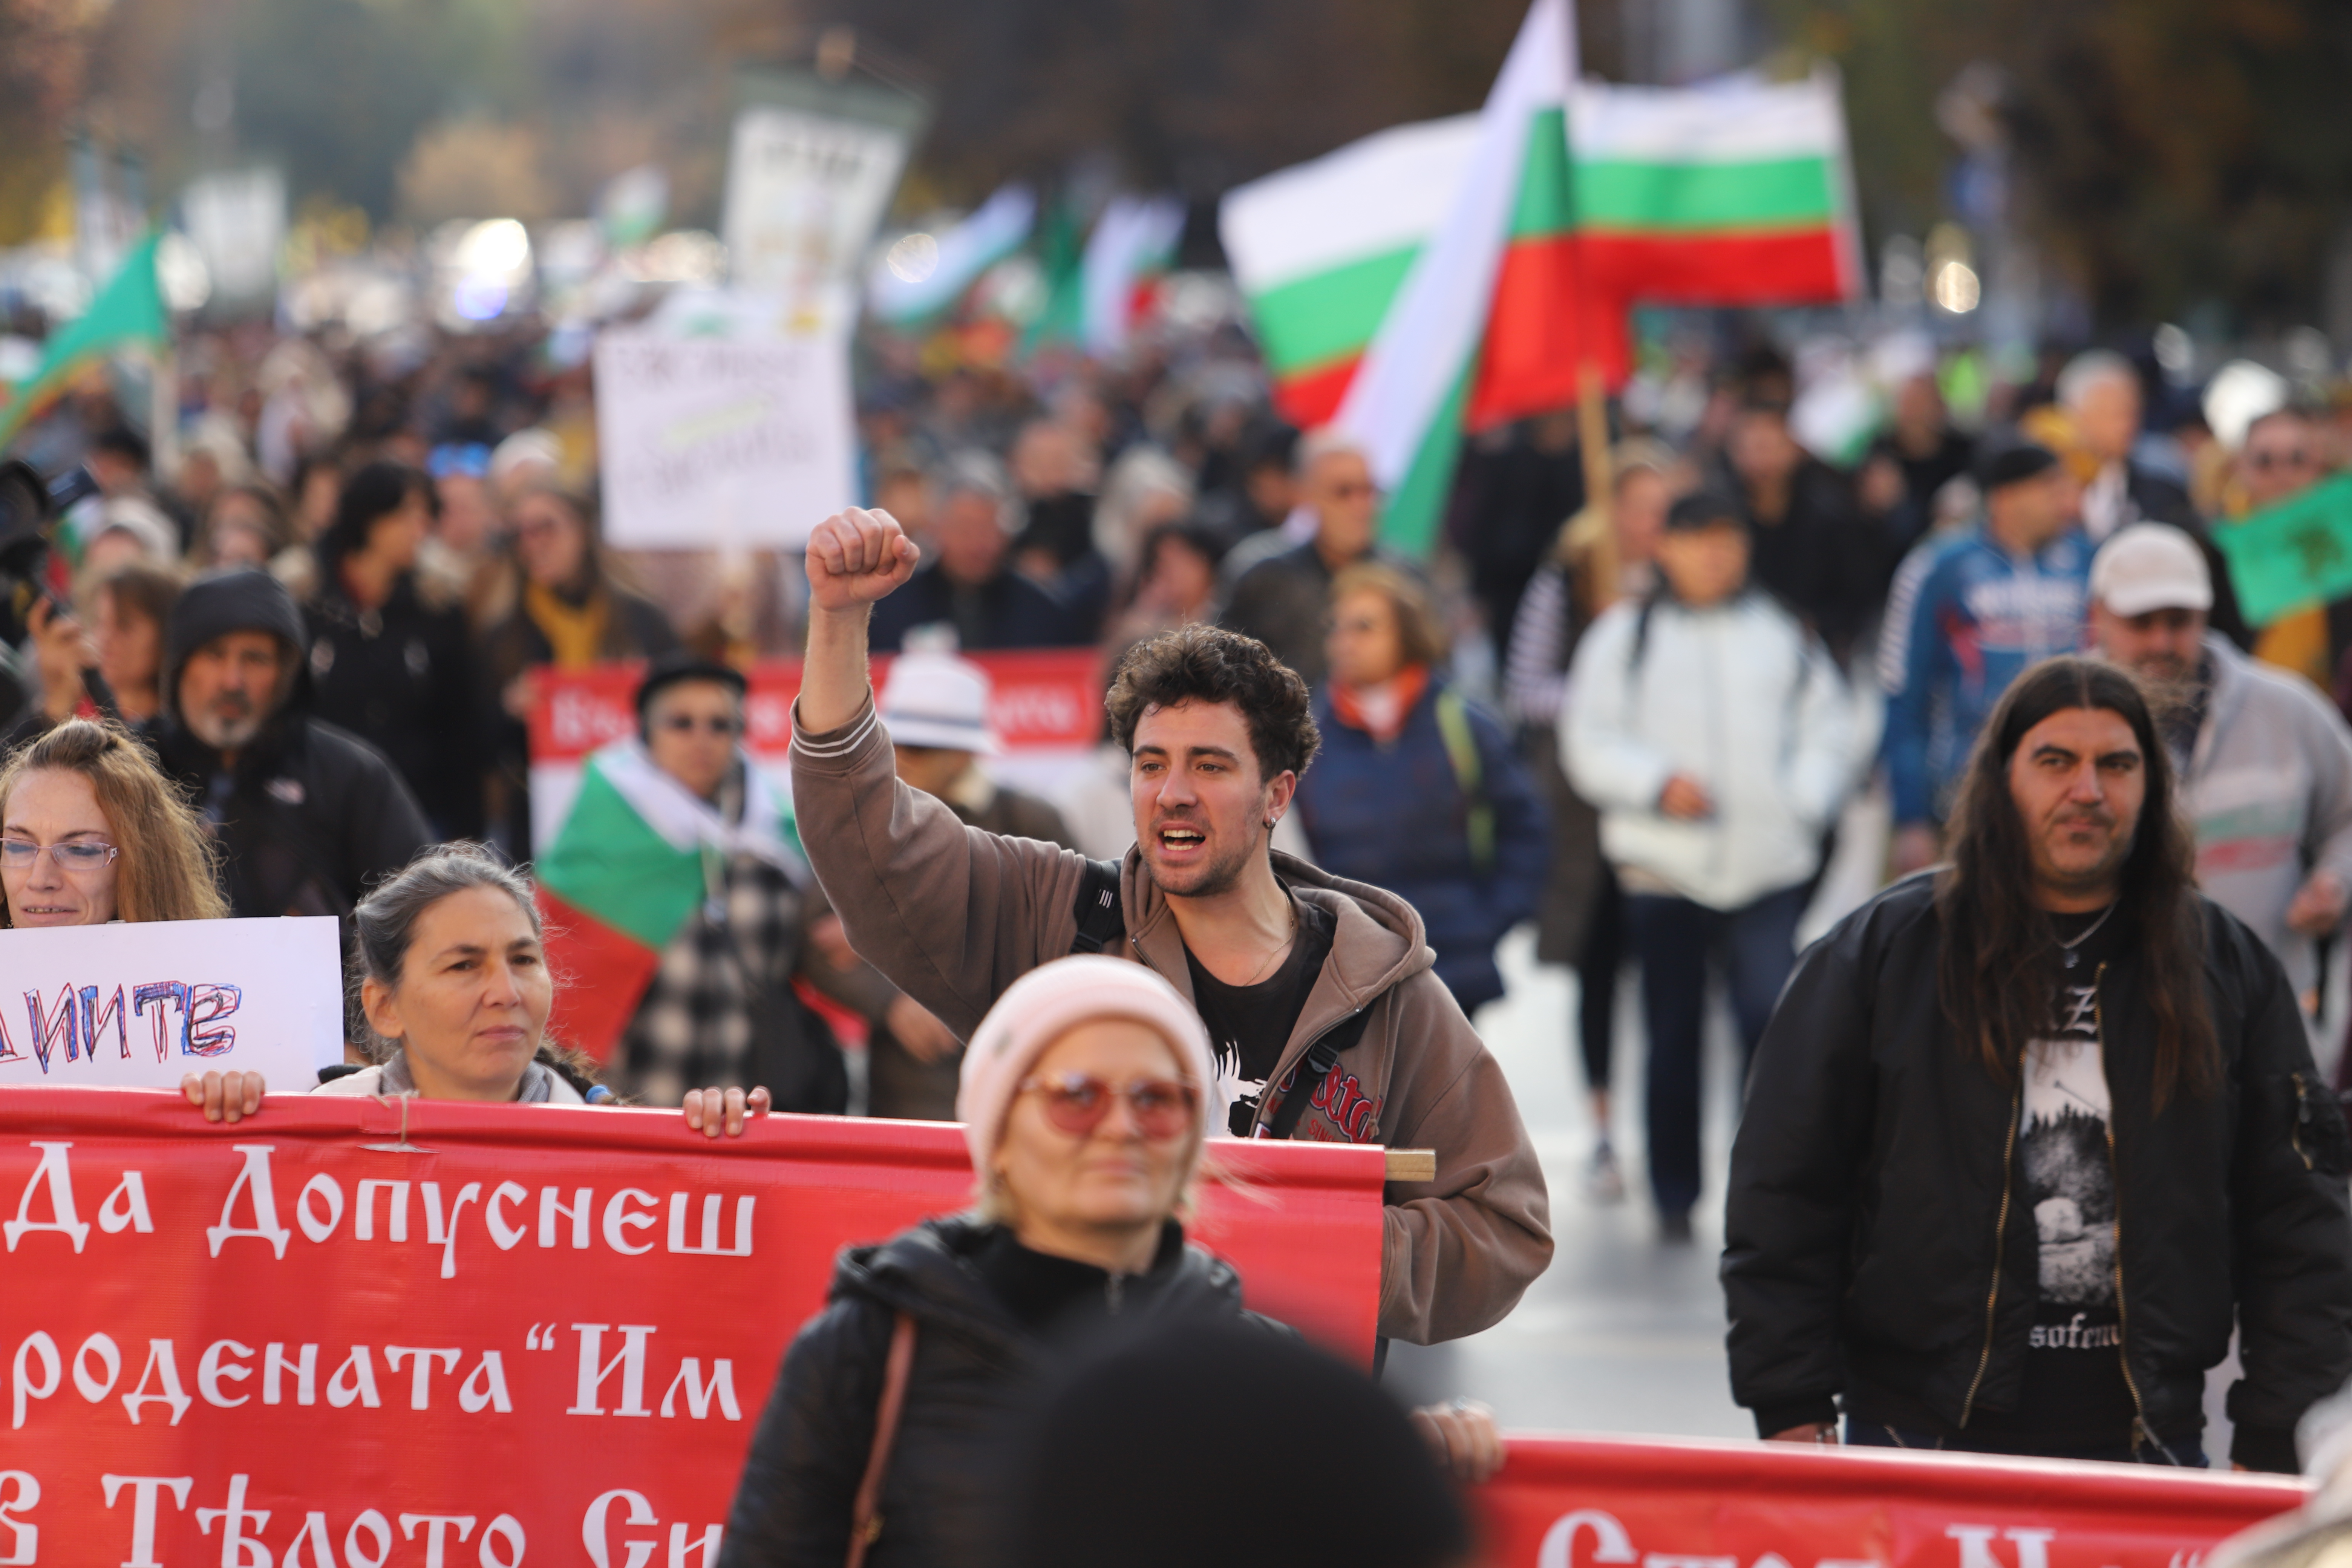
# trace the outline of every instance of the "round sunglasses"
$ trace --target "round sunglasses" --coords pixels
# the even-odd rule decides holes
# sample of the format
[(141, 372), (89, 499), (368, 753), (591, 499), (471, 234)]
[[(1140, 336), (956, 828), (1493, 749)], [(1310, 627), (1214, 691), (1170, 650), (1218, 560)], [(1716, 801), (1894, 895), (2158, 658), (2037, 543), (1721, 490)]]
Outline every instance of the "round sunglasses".
[(1136, 1127), (1148, 1141), (1161, 1142), (1183, 1136), (1192, 1129), (1198, 1111), (1199, 1093), (1191, 1084), (1166, 1079), (1138, 1079), (1118, 1087), (1095, 1076), (1076, 1072), (1031, 1078), (1022, 1083), (1019, 1093), (1038, 1095), (1049, 1124), (1073, 1137), (1089, 1134), (1107, 1119), (1113, 1099), (1124, 1099)]

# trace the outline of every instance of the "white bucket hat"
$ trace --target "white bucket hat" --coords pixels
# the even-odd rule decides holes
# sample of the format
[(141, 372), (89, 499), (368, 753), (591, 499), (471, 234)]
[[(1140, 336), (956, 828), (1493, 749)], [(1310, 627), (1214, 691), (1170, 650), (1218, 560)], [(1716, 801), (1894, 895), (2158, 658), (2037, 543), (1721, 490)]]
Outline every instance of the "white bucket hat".
[(901, 655), (893, 662), (877, 703), (878, 715), (894, 743), (994, 755), (1002, 751), (988, 722), (992, 684), (986, 673), (971, 662), (948, 654), (914, 652)]

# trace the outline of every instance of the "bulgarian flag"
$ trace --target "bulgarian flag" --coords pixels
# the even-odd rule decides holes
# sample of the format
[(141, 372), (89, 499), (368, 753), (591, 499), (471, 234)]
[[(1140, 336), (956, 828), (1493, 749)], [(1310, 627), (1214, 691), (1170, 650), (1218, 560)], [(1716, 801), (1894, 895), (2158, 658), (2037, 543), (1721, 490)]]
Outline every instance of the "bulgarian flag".
[(1364, 441), (1391, 498), (1381, 531), (1391, 545), (1422, 552), (1434, 541), (1463, 433), (1574, 402), (1587, 364), (1613, 385), (1631, 369), (1625, 314), (1633, 303), (1737, 304), (1831, 302), (1852, 295), (1860, 279), (1838, 88), (1832, 75), (1781, 85), (1745, 78), (1691, 90), (1575, 83), (1574, 27), (1567, 0), (1536, 0), (1481, 115), (1396, 128), (1231, 193), (1223, 206), (1222, 236), (1288, 417), (1305, 426), (1335, 421)]
[(1804, 80), (1772, 84), (1746, 75), (1692, 89), (1580, 84), (1576, 95), (1572, 124), (1576, 215), (1589, 287), (1631, 301), (1713, 305), (1832, 303), (1860, 293), (1862, 271), (1839, 80), (1826, 67)]
[(1442, 223), (1478, 141), (1479, 116), (1469, 114), (1382, 131), (1309, 163), (1279, 172), (1228, 193), (1220, 208), (1220, 238), (1254, 324), (1281, 413), (1302, 429), (1323, 426), (1335, 415), (1362, 358), (1424, 243)]
[(771, 862), (803, 887), (812, 880), (788, 802), (754, 763), (745, 765), (746, 796), (741, 824), (731, 824), (654, 764), (639, 742), (629, 739), (591, 755), (570, 813), (534, 869), (551, 967), (561, 978), (552, 1024), (558, 1037), (603, 1062), (610, 1058), (657, 971), (660, 953), (708, 897), (704, 856), (748, 853)]

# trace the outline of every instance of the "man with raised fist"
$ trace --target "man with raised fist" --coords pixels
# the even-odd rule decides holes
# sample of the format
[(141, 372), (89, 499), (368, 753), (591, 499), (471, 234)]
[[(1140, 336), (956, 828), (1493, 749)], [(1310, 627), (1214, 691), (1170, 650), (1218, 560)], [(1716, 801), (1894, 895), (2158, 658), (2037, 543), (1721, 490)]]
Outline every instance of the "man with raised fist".
[(1030, 968), (1075, 951), (1103, 952), (1149, 965), (1193, 1002), (1218, 1045), (1221, 1074), (1215, 1120), (1236, 1134), (1434, 1149), (1434, 1178), (1388, 1184), (1379, 1333), (1425, 1344), (1473, 1333), (1502, 1319), (1552, 1251), (1543, 1177), (1503, 1074), (1435, 973), (1420, 918), (1395, 895), (1328, 876), (1267, 844), (1318, 743), (1306, 685), (1255, 638), (1194, 625), (1139, 643), (1122, 658), (1107, 701), (1115, 739), (1128, 752), (1138, 843), (1117, 868), (1047, 844), (983, 833), (896, 778), (890, 737), (875, 711), (866, 663), (869, 607), (908, 580), (919, 552), (887, 512), (851, 509), (819, 524), (806, 549), (812, 617), (791, 755), (797, 816), (810, 857), (857, 951), (961, 1036), (968, 1036), (997, 995)]

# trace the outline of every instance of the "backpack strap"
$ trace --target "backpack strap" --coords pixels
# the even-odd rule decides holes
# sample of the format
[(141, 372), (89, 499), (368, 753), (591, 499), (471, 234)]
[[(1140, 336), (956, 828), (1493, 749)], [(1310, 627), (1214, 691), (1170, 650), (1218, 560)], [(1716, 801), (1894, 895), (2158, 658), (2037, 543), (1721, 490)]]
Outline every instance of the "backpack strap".
[(1118, 861), (1086, 859), (1074, 909), (1077, 930), (1070, 950), (1073, 954), (1096, 954), (1114, 951), (1125, 935), (1123, 907), (1120, 899), (1122, 874)]
[(1313, 1096), (1314, 1088), (1327, 1079), (1342, 1054), (1360, 1043), (1369, 1025), (1370, 1004), (1316, 1038), (1303, 1059), (1281, 1080), (1273, 1114), (1260, 1129), (1258, 1136), (1285, 1140), (1292, 1138)]
[(904, 1310), (897, 1313), (886, 1363), (884, 1384), (877, 1409), (876, 1428), (866, 1469), (856, 1496), (845, 1568), (860, 1568), (871, 1545), (880, 1537), (885, 1524), (878, 1503), (908, 1384), (916, 1340), (916, 1319)]
[(1450, 686), (1439, 692), (1434, 704), (1436, 721), (1456, 782), (1469, 803), (1466, 826), (1473, 867), (1482, 876), (1493, 871), (1496, 855), (1496, 823), (1494, 808), (1484, 789), (1483, 765), (1464, 699)]

